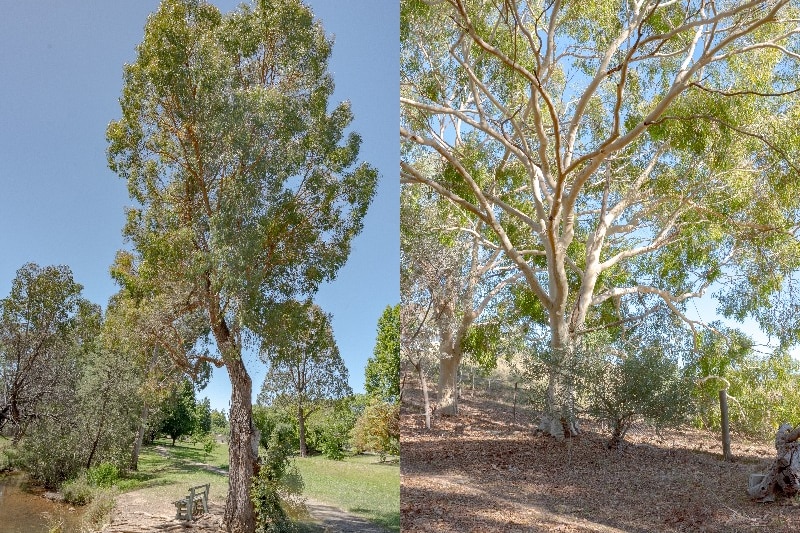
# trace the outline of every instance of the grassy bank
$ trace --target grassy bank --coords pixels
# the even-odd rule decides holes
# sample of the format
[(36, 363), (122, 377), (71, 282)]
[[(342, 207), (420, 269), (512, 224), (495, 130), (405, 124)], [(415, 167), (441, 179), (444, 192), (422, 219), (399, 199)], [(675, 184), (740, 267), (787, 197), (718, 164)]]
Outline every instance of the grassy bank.
[(321, 457), (296, 458), (295, 461), (305, 483), (304, 495), (364, 517), (371, 521), (379, 523), (393, 531), (400, 531), (399, 496), (399, 466), (397, 462), (381, 464), (376, 456), (358, 456), (347, 458), (343, 461), (334, 461)]

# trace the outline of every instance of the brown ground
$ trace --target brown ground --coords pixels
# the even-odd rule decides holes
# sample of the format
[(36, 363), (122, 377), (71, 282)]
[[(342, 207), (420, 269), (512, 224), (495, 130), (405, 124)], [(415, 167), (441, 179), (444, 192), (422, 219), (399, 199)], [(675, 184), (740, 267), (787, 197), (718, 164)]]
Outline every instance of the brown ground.
[(731, 464), (721, 461), (721, 448), (714, 435), (698, 430), (666, 431), (660, 439), (643, 428), (629, 436), (622, 450), (607, 450), (607, 434), (584, 424), (582, 436), (559, 443), (550, 437), (535, 434), (534, 413), (517, 410), (517, 423), (513, 424), (510, 406), (484, 399), (462, 398), (460, 416), (452, 418), (435, 417), (432, 431), (426, 431), (418, 399), (412, 396), (412, 401), (404, 403), (401, 419), (401, 528), (409, 532), (623, 532), (800, 532), (800, 500), (763, 504), (750, 502), (745, 491), (749, 473), (766, 468), (775, 453), (773, 445), (733, 438), (732, 451), (736, 459)]
[[(120, 495), (117, 499), (117, 504), (113, 513), (112, 523), (103, 529), (103, 533), (187, 532), (202, 533), (225, 533), (222, 518), (224, 510), (224, 504), (210, 502), (208, 514), (203, 514), (198, 520), (191, 522), (175, 520), (175, 506), (152, 498), (141, 490)], [(383, 528), (335, 507), (313, 500), (306, 500), (306, 507), (313, 520), (318, 526), (319, 533), (386, 533)]]

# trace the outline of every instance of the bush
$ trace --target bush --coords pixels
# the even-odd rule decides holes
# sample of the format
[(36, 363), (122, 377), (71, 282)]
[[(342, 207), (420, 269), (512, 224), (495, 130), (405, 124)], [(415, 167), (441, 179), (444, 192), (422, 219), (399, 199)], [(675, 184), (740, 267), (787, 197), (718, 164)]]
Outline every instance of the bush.
[(691, 404), (691, 382), (684, 378), (679, 365), (661, 346), (655, 345), (647, 347), (635, 347), (625, 354), (611, 355), (602, 353), (591, 361), (583, 376), (587, 402), (587, 411), (593, 417), (609, 424), (612, 434), (608, 446), (613, 448), (621, 444), (632, 423), (638, 419), (643, 419), (657, 428), (678, 424), (687, 420)]
[(85, 505), (91, 501), (95, 493), (95, 489), (90, 484), (85, 476), (82, 475), (75, 479), (65, 482), (61, 487), (61, 492), (65, 502), (75, 505)]
[(356, 422), (352, 432), (352, 445), (357, 452), (372, 451), (380, 454), (381, 462), (385, 461), (387, 455), (399, 455), (400, 451), (399, 434), (399, 404), (390, 404), (374, 399), (366, 408)]
[(119, 471), (116, 465), (107, 462), (103, 462), (97, 466), (89, 469), (87, 472), (87, 478), (92, 485), (105, 488), (111, 487), (119, 478)]
[(256, 512), (256, 533), (291, 533), (298, 530), (291, 521), (284, 507), (303, 507), (301, 496), (303, 483), (299, 473), (289, 460), (293, 449), (292, 440), (293, 431), (291, 425), (280, 423), (274, 427), (269, 440), (265, 457), (251, 487), (251, 496)]

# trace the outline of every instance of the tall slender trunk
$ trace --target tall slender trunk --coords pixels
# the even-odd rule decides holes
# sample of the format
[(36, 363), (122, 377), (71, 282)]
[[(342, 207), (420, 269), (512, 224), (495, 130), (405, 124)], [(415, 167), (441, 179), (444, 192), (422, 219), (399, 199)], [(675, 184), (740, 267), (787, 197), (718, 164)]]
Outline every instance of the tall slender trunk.
[(308, 454), (306, 440), (306, 433), (304, 411), (301, 402), (298, 402), (298, 428), (299, 434), (300, 456), (305, 458)]
[(146, 423), (149, 412), (147, 401), (145, 401), (142, 406), (139, 421), (139, 425), (136, 438), (134, 444), (131, 455), (131, 459), (129, 467), (132, 471), (138, 471), (138, 460), (144, 437)]
[(255, 516), (253, 504), (250, 498), (250, 488), (257, 458), (253, 450), (252, 391), (252, 382), (240, 356), (227, 357), (226, 364), (232, 387), (230, 413), (230, 424), (231, 430), (229, 452), (229, 487), (224, 515), (224, 520), (231, 533), (252, 533), (255, 529)]

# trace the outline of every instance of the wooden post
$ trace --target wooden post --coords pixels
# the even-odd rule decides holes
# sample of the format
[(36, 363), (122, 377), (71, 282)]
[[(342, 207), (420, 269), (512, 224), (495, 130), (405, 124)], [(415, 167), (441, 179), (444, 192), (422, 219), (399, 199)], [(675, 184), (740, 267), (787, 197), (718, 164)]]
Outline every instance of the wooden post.
[(729, 428), (729, 415), (727, 399), (727, 389), (720, 389), (719, 393), (721, 413), (722, 435), (723, 457), (724, 461), (731, 461), (732, 459), (730, 446), (731, 444)]
[(514, 385), (513, 407), (513, 423), (516, 424), (516, 414), (517, 398), (518, 382), (515, 382)]

